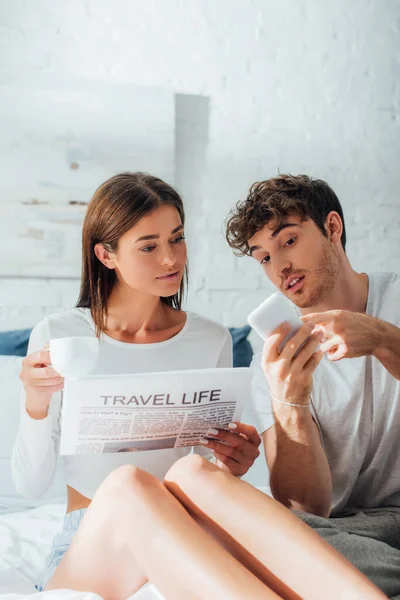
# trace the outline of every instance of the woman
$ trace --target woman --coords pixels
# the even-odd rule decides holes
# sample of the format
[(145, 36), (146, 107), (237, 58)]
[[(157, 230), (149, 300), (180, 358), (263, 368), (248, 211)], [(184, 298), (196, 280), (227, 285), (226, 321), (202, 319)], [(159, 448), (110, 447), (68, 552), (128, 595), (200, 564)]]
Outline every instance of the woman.
[(386, 596), (313, 531), (285, 507), (256, 489), (198, 456), (192, 455), (179, 460), (167, 473), (164, 484), (149, 474), (131, 466), (121, 467), (113, 472), (99, 488), (68, 551), (46, 589), (67, 588), (95, 592), (107, 600), (123, 600), (135, 593), (150, 579), (167, 600), (271, 600), (282, 598), (289, 600), (381, 600)]
[[(43, 348), (51, 339), (74, 336), (101, 336), (100, 356), (96, 372), (106, 374), (141, 373), (173, 370), (230, 367), (232, 363), (231, 337), (227, 328), (196, 314), (184, 312), (181, 307), (187, 273), (183, 203), (177, 192), (170, 186), (156, 177), (140, 173), (124, 173), (110, 178), (95, 193), (88, 207), (83, 226), (82, 248), (83, 262), (80, 296), (76, 308), (44, 318), (33, 330), (20, 375), (24, 388), (21, 411), (21, 422), (12, 457), (12, 468), (15, 484), (20, 493), (30, 497), (39, 497), (49, 487), (55, 472), (60, 436), (60, 410), (64, 380), (51, 366), (49, 352)], [(161, 480), (175, 461), (189, 453), (191, 448), (174, 448), (144, 452), (65, 456), (63, 460), (67, 490), (67, 513), (64, 523), (64, 531), (56, 536), (42, 586), (48, 581), (65, 553), (97, 488), (112, 471), (122, 465), (136, 465)], [(234, 431), (221, 432), (214, 436), (222, 441), (205, 440), (204, 452), (211, 457), (210, 449), (222, 467), (239, 476), (247, 472), (259, 453), (260, 438), (253, 427), (238, 423)]]

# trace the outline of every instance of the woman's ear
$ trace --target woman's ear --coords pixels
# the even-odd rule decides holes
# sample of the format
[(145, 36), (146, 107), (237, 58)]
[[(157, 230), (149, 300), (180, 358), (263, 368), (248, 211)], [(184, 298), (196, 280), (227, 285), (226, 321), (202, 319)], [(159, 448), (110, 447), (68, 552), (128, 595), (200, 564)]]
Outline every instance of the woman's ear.
[(341, 243), (341, 238), (343, 231), (343, 225), (342, 220), (339, 214), (335, 211), (331, 211), (327, 216), (325, 223), (325, 228), (327, 232), (328, 239), (334, 243)]
[(102, 244), (99, 243), (94, 246), (94, 252), (99, 261), (107, 267), (107, 268), (111, 269), (115, 269), (116, 266), (113, 257), (114, 255), (105, 248)]

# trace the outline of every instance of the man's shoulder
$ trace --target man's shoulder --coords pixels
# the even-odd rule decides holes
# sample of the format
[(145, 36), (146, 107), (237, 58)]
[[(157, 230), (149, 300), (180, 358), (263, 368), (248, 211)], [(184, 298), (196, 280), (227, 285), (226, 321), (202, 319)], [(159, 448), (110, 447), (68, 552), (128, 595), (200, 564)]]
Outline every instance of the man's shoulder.
[(382, 286), (390, 288), (393, 287), (400, 286), (400, 273), (397, 273), (389, 271), (380, 271), (378, 272), (374, 272), (369, 274), (369, 278), (374, 284), (378, 286)]
[(369, 295), (368, 299), (367, 312), (372, 315), (400, 326), (400, 307), (399, 303), (400, 295), (400, 274), (392, 272), (377, 272), (369, 275)]

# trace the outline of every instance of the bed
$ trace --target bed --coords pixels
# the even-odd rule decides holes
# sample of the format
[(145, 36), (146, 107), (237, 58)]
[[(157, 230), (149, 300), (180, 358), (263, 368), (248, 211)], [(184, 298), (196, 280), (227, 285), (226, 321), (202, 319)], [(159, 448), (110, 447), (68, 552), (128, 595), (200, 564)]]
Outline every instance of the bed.
[[(60, 529), (65, 511), (65, 504), (48, 504), (35, 508), (22, 511), (10, 512), (0, 516), (0, 599), (5, 600), (19, 600), (33, 594), (32, 599), (37, 600), (41, 598), (48, 600), (90, 600), (101, 599), (96, 594), (86, 593), (80, 593), (70, 590), (60, 590), (38, 593), (35, 587), (35, 583), (40, 581), (42, 569), (54, 534)], [(131, 597), (137, 600), (159, 600), (163, 598), (153, 585), (149, 584)]]

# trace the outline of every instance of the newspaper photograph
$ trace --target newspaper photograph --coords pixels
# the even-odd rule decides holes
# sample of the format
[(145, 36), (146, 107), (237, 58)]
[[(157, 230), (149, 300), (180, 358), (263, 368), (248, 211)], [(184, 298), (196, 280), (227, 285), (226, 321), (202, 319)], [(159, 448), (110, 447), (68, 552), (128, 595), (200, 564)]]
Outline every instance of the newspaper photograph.
[(250, 368), (215, 368), (209, 369), (125, 375), (95, 375), (78, 378), (66, 378), (63, 395), (60, 451), (61, 455), (143, 451), (197, 445), (209, 428), (226, 428), (230, 422), (240, 420), (244, 404), (250, 401), (251, 389)]

